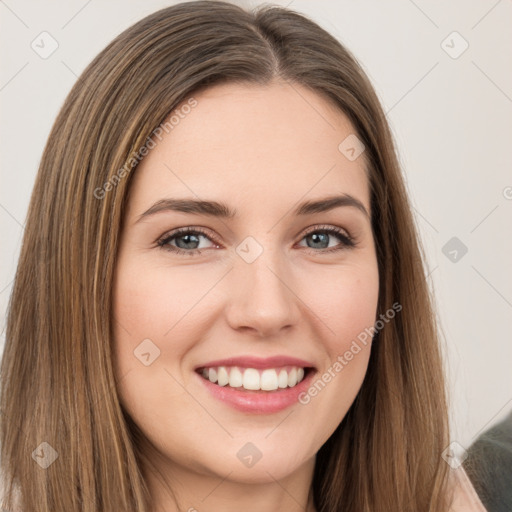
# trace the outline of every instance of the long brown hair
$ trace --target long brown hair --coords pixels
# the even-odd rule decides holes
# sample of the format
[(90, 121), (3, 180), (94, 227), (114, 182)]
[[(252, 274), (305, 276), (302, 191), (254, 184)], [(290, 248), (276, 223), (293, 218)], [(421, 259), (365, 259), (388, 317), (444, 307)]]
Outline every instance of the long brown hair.
[[(425, 278), (424, 257), (387, 120), (370, 82), (350, 52), (309, 18), (291, 10), (266, 4), (250, 11), (219, 0), (180, 3), (153, 13), (121, 33), (86, 68), (69, 94), (53, 126), (43, 154), (30, 203), (19, 261), (8, 311), (5, 346), (1, 367), (1, 467), (7, 486), (7, 508), (14, 506), (9, 492), (19, 490), (23, 512), (148, 512), (153, 506), (141, 469), (140, 432), (125, 414), (118, 399), (112, 354), (112, 285), (120, 232), (129, 188), (141, 152), (174, 109), (202, 89), (225, 81), (265, 85), (276, 79), (303, 85), (332, 102), (349, 118), (364, 144), (371, 195), (371, 216), (379, 269), (379, 312), (385, 312), (397, 301), (403, 308), (376, 336), (363, 386), (343, 421), (317, 454), (312, 490), (317, 512), (402, 512), (447, 512), (447, 465), (440, 457), (448, 442), (447, 410), (441, 357), (433, 301)], [(36, 459), (49, 461), (59, 457), (43, 471)]]

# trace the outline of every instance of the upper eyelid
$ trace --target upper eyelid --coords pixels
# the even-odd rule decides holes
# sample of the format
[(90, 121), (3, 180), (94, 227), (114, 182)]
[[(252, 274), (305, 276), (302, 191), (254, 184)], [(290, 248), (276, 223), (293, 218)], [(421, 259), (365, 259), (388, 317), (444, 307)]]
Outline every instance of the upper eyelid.
[(193, 233), (209, 238), (213, 241), (217, 243), (216, 241), (216, 237), (207, 232), (206, 228), (198, 227), (191, 226), (191, 227), (178, 228), (167, 233), (163, 235), (158, 240), (164, 240), (170, 238), (176, 237), (182, 234)]
[(344, 231), (346, 235), (347, 236), (351, 238), (351, 235), (349, 231), (345, 228), (328, 224), (325, 224), (321, 225), (316, 225), (306, 228), (303, 232), (304, 234), (308, 234), (312, 232), (326, 230), (331, 230), (331, 229)]

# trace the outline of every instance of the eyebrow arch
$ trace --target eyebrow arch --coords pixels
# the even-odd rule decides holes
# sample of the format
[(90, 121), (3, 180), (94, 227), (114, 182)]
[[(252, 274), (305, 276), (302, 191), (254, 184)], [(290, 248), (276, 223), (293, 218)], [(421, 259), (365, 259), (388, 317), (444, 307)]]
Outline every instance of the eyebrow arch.
[[(188, 199), (182, 199), (166, 198), (158, 201), (138, 217), (135, 223), (137, 223), (148, 217), (163, 211), (173, 211), (230, 219), (235, 218), (238, 213), (236, 209), (231, 209), (226, 204), (215, 201)], [(311, 215), (317, 213), (326, 212), (339, 207), (355, 207), (363, 213), (369, 220), (370, 216), (364, 205), (356, 198), (348, 194), (336, 196), (331, 196), (318, 200), (302, 202), (292, 213), (297, 216)]]

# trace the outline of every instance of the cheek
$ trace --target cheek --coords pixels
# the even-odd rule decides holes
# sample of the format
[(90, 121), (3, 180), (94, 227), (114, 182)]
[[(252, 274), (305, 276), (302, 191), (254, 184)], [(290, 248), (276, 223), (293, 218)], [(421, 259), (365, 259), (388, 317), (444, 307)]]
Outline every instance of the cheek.
[[(114, 340), (115, 366), (116, 376), (121, 379), (120, 392), (123, 403), (127, 404), (149, 391), (153, 397), (156, 391), (166, 389), (167, 393), (173, 392), (169, 385), (169, 376), (162, 371), (162, 363), (171, 355), (178, 360), (181, 352), (188, 348), (182, 344), (176, 344), (170, 352), (163, 343), (172, 339), (173, 327), (186, 313), (188, 287), (179, 282), (180, 277), (173, 275), (172, 282), (158, 266), (144, 265), (136, 259), (120, 258), (113, 290)], [(176, 293), (177, 288), (181, 293)]]
[(314, 428), (328, 437), (344, 417), (360, 389), (366, 373), (371, 349), (372, 329), (376, 322), (379, 285), (377, 263), (363, 266), (347, 266), (335, 274), (331, 273), (330, 279), (322, 279), (317, 275), (316, 286), (312, 286), (303, 292), (309, 297), (308, 304), (319, 319), (317, 337), (321, 342), (325, 357), (321, 370), (300, 400), (311, 413), (310, 417)]
[[(116, 339), (124, 341), (118, 346), (121, 351), (126, 350), (126, 345), (138, 344), (145, 338), (153, 338), (157, 340), (170, 340), (174, 332), (184, 326), (181, 322), (193, 306), (198, 303), (207, 288), (206, 284), (195, 283), (193, 275), (181, 269), (178, 271), (156, 265), (149, 265), (143, 262), (138, 262), (134, 257), (133, 261), (122, 262), (119, 266), (119, 278), (115, 281), (113, 306), (116, 323)], [(130, 339), (130, 343), (125, 342)]]
[(352, 341), (367, 329), (374, 325), (376, 319), (379, 288), (379, 280), (377, 262), (355, 265), (348, 265), (335, 272), (331, 271), (321, 275), (317, 273), (314, 277), (305, 281), (302, 293), (307, 299), (307, 304), (319, 319), (322, 331), (322, 340), (328, 353), (332, 356), (342, 353), (350, 347)]
[(337, 334), (336, 348), (338, 353), (343, 352), (349, 349), (353, 341), (361, 338), (366, 339), (364, 335), (375, 323), (377, 313), (378, 291), (378, 277), (373, 275), (354, 278), (347, 281), (342, 291), (338, 295), (338, 307), (337, 312), (333, 311), (333, 321), (334, 329)]
[(193, 337), (187, 335), (186, 325), (187, 313), (201, 295), (201, 290), (193, 288), (182, 273), (167, 271), (157, 266), (146, 264), (142, 273), (143, 264), (134, 260), (120, 260), (113, 296), (115, 369), (120, 400), (125, 409), (144, 432), (152, 434), (155, 443), (159, 433), (154, 424), (165, 425), (167, 435), (179, 435), (180, 429), (169, 422), (169, 403), (176, 410), (182, 411), (182, 421), (186, 424), (196, 424), (202, 420), (197, 411), (190, 408), (190, 398), (179, 383), (183, 380), (180, 370), (180, 361), (189, 349)]

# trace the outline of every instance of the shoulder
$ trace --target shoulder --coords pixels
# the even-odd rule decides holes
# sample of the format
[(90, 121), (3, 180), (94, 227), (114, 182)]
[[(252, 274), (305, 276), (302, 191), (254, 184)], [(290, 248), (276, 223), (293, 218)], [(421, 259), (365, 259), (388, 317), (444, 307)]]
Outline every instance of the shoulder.
[(487, 512), (476, 492), (462, 465), (455, 469), (450, 469), (449, 484), (450, 489), (453, 494), (453, 500), (450, 507), (449, 512)]
[(464, 468), (482, 501), (489, 511), (512, 510), (512, 411), (506, 418), (480, 435), (467, 451), (467, 457), (464, 462)]

